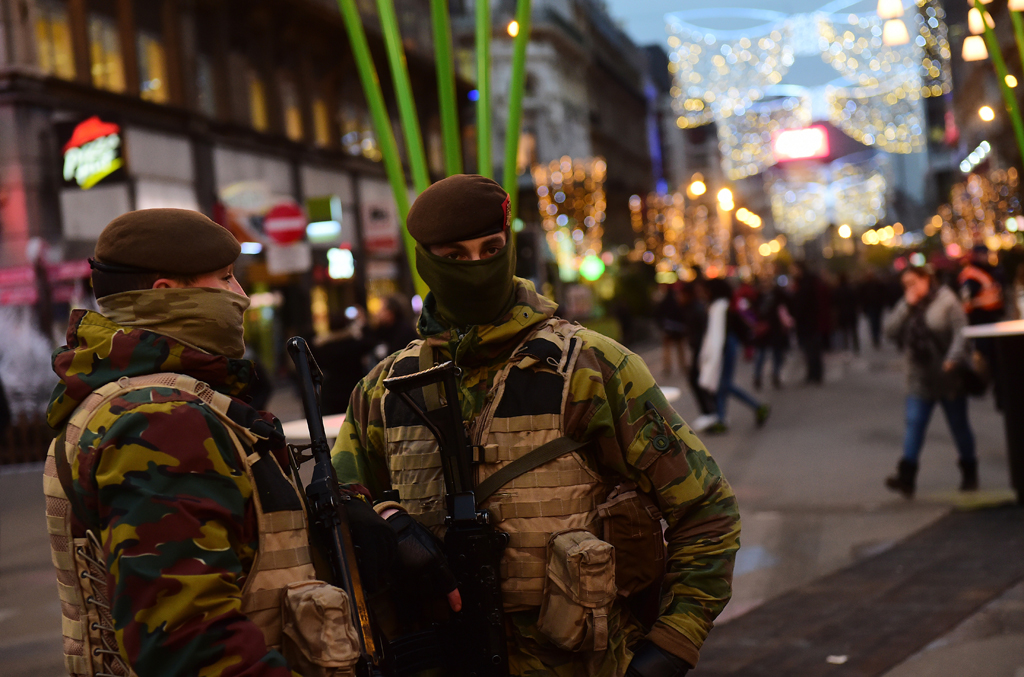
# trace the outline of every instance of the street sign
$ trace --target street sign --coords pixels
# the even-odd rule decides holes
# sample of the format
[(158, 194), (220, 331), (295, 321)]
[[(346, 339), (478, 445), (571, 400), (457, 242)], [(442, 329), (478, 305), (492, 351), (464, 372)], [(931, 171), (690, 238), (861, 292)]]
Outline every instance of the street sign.
[(86, 191), (101, 182), (107, 183), (126, 179), (121, 126), (117, 123), (103, 120), (98, 116), (93, 116), (78, 123), (58, 123), (55, 128), (62, 143), (62, 176), (65, 187), (76, 186)]
[(303, 240), (308, 222), (306, 217), (300, 206), (294, 203), (283, 203), (275, 206), (265, 216), (263, 222), (263, 228), (266, 235), (279, 245), (289, 245)]

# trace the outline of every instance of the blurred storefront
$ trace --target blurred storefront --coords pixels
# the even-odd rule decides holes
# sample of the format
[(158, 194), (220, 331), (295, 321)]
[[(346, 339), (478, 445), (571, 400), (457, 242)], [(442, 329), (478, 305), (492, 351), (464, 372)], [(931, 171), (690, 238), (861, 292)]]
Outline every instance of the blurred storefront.
[[(389, 293), (411, 290), (401, 251), (399, 222), (336, 3), (317, 0), (0, 0), (2, 43), (0, 57), (0, 283), (36, 266), (75, 268), (79, 288), (89, 275), (81, 263), (92, 253), (97, 236), (111, 219), (129, 210), (162, 207), (200, 210), (232, 229), (244, 245), (238, 275), (254, 301), (248, 320), (254, 341), (267, 364), (279, 364), (281, 340), (291, 333), (327, 333), (334, 319), (353, 306), (373, 306)], [(409, 64), (425, 130), (436, 127), (437, 109), (427, 2), (400, 2), (399, 20), (408, 31)], [(0, 284), (0, 306), (26, 306), (39, 301), (25, 289), (39, 287), (37, 274), (29, 284)], [(370, 19), (366, 30), (381, 73), (387, 72), (378, 25)], [(267, 222), (289, 234), (263, 226), (274, 208), (283, 208), (282, 218)], [(373, 3), (359, 2), (361, 12), (375, 16)], [(40, 311), (56, 318), (61, 308)], [(86, 303), (87, 294), (65, 300)]]

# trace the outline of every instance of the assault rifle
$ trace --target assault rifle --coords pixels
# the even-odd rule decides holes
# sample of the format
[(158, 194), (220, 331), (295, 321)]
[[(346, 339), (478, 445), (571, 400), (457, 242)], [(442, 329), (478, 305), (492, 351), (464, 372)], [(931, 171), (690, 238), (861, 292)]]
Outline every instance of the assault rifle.
[(342, 494), (331, 459), (330, 450), (319, 408), (319, 390), (322, 385), (323, 376), (304, 339), (294, 336), (287, 343), (288, 352), (296, 367), (303, 407), (310, 435), (312, 459), (315, 463), (312, 478), (305, 490), (313, 540), (327, 559), (333, 584), (345, 590), (352, 604), (361, 650), (358, 673), (365, 677), (384, 677), (382, 645), (371, 619), (371, 612), (364, 593), (350, 528), (347, 507), (352, 497)]
[[(500, 583), (500, 561), (510, 538), (491, 524), (489, 512), (477, 509), (471, 463), (473, 448), (466, 438), (465, 425), (461, 414), (455, 377), (457, 368), (450, 361), (414, 374), (386, 379), (383, 384), (390, 391), (398, 395), (431, 432), (439, 447), (446, 492), (446, 509), (444, 547), (449, 566), (457, 580), (464, 610), (454, 615), (446, 633), (451, 646), (449, 653), (451, 674), (481, 677), (507, 677), (509, 673), (505, 628)], [(424, 407), (420, 407), (411, 393), (423, 390)], [(439, 384), (443, 388), (444, 402), (436, 396)]]

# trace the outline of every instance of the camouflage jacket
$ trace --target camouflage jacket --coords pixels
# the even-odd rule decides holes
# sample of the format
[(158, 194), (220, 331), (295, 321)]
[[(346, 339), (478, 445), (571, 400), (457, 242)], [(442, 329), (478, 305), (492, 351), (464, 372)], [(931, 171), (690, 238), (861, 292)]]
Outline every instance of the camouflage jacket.
[[(193, 395), (163, 388), (132, 391), (98, 411), (82, 434), (72, 468), (75, 491), (100, 528), (117, 641), (122, 656), (138, 675), (175, 677), (187, 675), (287, 677), (292, 674), (280, 653), (267, 649), (262, 632), (241, 613), (240, 592), (258, 549), (258, 529), (252, 489), (224, 424)], [(71, 317), (65, 346), (55, 352), (52, 366), (59, 379), (48, 408), (48, 424), (59, 431), (90, 392), (120, 378), (167, 372), (189, 375), (232, 397), (242, 397), (253, 379), (252, 362), (203, 353), (165, 336), (140, 329), (127, 330), (95, 312), (75, 311)]]
[[(701, 645), (730, 596), (733, 562), (739, 543), (739, 517), (735, 496), (706, 448), (668, 403), (642, 360), (617, 343), (585, 328), (576, 335), (584, 342), (572, 376), (564, 413), (565, 434), (575, 440), (596, 442), (597, 464), (611, 475), (630, 479), (655, 498), (668, 524), (669, 562), (663, 598), (663, 612), (649, 636), (655, 642), (695, 665)], [(517, 280), (517, 302), (510, 312), (491, 325), (470, 327), (465, 333), (443, 327), (431, 312), (430, 296), (418, 330), (445, 358), (451, 356), (463, 371), (459, 386), (463, 416), (470, 421), (481, 411), (494, 378), (530, 329), (554, 315), (555, 304), (537, 294), (529, 282)], [(391, 485), (381, 407), (384, 380), (395, 356), (390, 356), (371, 371), (354, 390), (333, 454), (340, 481), (364, 485), (376, 499)], [(655, 433), (645, 412), (649, 402), (676, 435), (666, 451), (658, 451), (652, 443)], [(519, 661), (520, 674), (572, 674), (571, 661), (561, 670), (549, 658)], [(531, 636), (530, 622), (514, 618), (521, 634)], [(628, 663), (629, 653), (623, 640), (618, 647), (620, 662)]]

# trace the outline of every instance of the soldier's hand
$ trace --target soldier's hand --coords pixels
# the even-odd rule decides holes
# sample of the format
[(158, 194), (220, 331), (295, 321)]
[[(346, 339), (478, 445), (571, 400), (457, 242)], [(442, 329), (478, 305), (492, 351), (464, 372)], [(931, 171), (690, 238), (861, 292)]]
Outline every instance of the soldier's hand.
[(397, 536), (399, 557), (409, 573), (426, 578), (446, 594), (450, 605), (453, 611), (460, 611), (462, 607), (461, 596), (457, 588), (457, 582), (448, 565), (437, 538), (427, 529), (413, 519), (409, 514), (402, 510), (387, 513), (386, 520)]
[(635, 647), (634, 654), (626, 673), (626, 677), (684, 677), (691, 667), (688, 663), (662, 649), (649, 640), (643, 640)]

